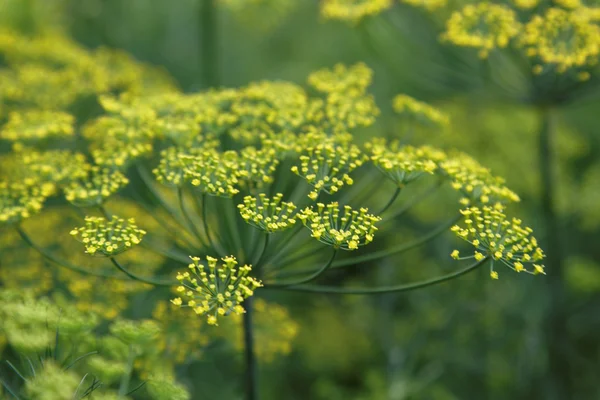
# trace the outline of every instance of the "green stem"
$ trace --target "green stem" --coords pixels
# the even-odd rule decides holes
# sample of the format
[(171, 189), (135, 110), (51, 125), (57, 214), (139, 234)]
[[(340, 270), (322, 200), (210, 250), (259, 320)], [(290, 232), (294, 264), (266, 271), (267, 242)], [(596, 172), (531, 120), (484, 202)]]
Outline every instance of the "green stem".
[(346, 288), (323, 286), (296, 286), (287, 288), (285, 289), (297, 291), (318, 293), (337, 294), (346, 294), (363, 295), (405, 292), (439, 284), (459, 277), (477, 269), (489, 260), (485, 257), (484, 259), (456, 272), (432, 279), (411, 284), (374, 288)]
[(110, 260), (119, 270), (132, 279), (140, 282), (156, 286), (173, 286), (177, 285), (177, 282), (171, 281), (170, 282), (166, 281), (159, 280), (151, 278), (147, 278), (141, 277), (129, 271), (120, 264), (114, 257), (110, 257)]
[(187, 210), (185, 206), (185, 199), (182, 187), (177, 187), (177, 193), (178, 201), (180, 209), (187, 223), (188, 227), (202, 246), (206, 246), (199, 231), (190, 215)]
[(263, 259), (263, 255), (264, 256), (269, 243), (270, 234), (268, 233), (266, 233), (266, 234), (263, 246), (261, 251), (257, 258), (257, 259), (254, 263), (254, 268), (259, 268)]
[(245, 398), (248, 400), (254, 400), (258, 399), (258, 378), (257, 363), (254, 348), (254, 340), (253, 317), (254, 312), (253, 301), (253, 297), (248, 297), (244, 302), (244, 306), (245, 312), (243, 316), (244, 346), (245, 364)]
[(541, 206), (546, 233), (547, 265), (547, 280), (550, 302), (547, 319), (549, 371), (552, 378), (552, 399), (559, 399), (568, 398), (571, 391), (571, 385), (569, 373), (570, 358), (565, 344), (570, 342), (566, 328), (567, 324), (567, 312), (565, 308), (564, 263), (564, 257), (562, 253), (561, 229), (555, 209), (556, 182), (554, 168), (556, 164), (552, 144), (555, 129), (552, 112), (549, 108), (544, 108), (540, 110), (541, 124), (539, 136), (539, 164), (542, 191)]
[(125, 396), (127, 394), (132, 373), (133, 369), (133, 364), (135, 360), (135, 353), (132, 345), (129, 345), (129, 352), (127, 364), (127, 369), (125, 373), (122, 377), (118, 392), (118, 396), (121, 397)]
[(31, 247), (39, 253), (46, 259), (62, 267), (82, 274), (99, 277), (122, 280), (126, 280), (126, 278), (107, 273), (97, 272), (88, 270), (72, 264), (56, 256), (50, 251), (40, 246), (33, 241), (28, 234), (24, 231), (20, 225), (16, 225), (16, 230), (23, 240)]
[(438, 182), (429, 188), (420, 193), (416, 195), (411, 199), (402, 207), (386, 217), (382, 222), (385, 224), (386, 222), (390, 221), (390, 222), (406, 213), (409, 210), (416, 204), (420, 202), (432, 194), (442, 186), (443, 180), (439, 180)]
[(331, 267), (335, 258), (337, 254), (338, 249), (334, 248), (333, 252), (331, 257), (326, 264), (324, 264), (321, 268), (314, 272), (312, 274), (305, 278), (300, 279), (296, 281), (287, 283), (277, 283), (265, 284), (265, 287), (270, 287), (272, 288), (277, 287), (281, 288), (282, 287), (287, 287), (305, 284), (310, 282), (316, 279), (325, 272)]
[(398, 187), (388, 202), (377, 214), (377, 215), (381, 215), (382, 214), (391, 207), (401, 192), (401, 188), (399, 187)]
[(207, 216), (207, 209), (206, 194), (203, 193), (201, 199), (202, 217), (202, 221), (206, 237), (207, 237), (210, 247), (216, 251), (221, 255), (225, 254), (223, 250), (220, 246), (218, 247), (216, 246), (216, 242), (213, 239), (208, 225)]
[(220, 66), (218, 50), (219, 48), (219, 42), (217, 14), (217, 9), (215, 0), (202, 0), (200, 10), (200, 58), (202, 77), (203, 81), (202, 83), (205, 88), (215, 87), (220, 85), (220, 79), (219, 72)]

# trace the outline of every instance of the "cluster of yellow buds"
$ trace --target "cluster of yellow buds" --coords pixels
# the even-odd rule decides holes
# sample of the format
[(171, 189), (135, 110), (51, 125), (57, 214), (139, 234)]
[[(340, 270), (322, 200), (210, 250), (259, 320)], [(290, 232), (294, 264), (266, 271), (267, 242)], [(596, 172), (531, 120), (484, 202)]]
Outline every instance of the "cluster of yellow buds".
[(446, 23), (446, 30), (442, 35), (442, 39), (452, 43), (457, 46), (468, 47), (479, 49), (479, 56), (482, 58), (488, 58), (489, 52), (496, 48), (503, 48), (507, 47), (511, 39), (515, 37), (521, 30), (521, 26), (518, 20), (515, 11), (508, 7), (503, 5), (485, 2), (474, 4), (469, 4), (460, 10), (453, 13)]
[(392, 0), (323, 0), (321, 7), (321, 15), (326, 19), (340, 20), (350, 22), (355, 24), (359, 22), (364, 18), (378, 14), (391, 7), (392, 5)]
[(276, 157), (276, 151), (271, 148), (264, 148), (257, 150), (255, 147), (249, 146), (244, 148), (240, 151), (238, 163), (237, 173), (240, 184), (246, 187), (250, 190), (261, 188), (268, 184), (273, 182), (273, 175), (280, 161)]
[(163, 184), (179, 187), (184, 183), (185, 171), (189, 166), (192, 160), (190, 155), (183, 152), (178, 147), (170, 147), (162, 151), (161, 150), (159, 165), (153, 171), (157, 181)]
[(540, 3), (540, 0), (512, 0), (511, 3), (516, 7), (520, 9), (527, 10), (533, 9), (535, 7)]
[[(591, 21), (577, 13), (557, 8), (549, 8), (544, 15), (535, 15), (525, 26), (524, 34), (520, 37), (520, 45), (524, 47), (527, 55), (538, 60), (541, 64), (534, 66), (534, 73), (542, 73), (545, 65), (555, 67), (557, 72), (562, 73), (570, 69), (595, 66), (598, 62), (600, 54), (600, 27)], [(589, 78), (589, 73), (583, 72), (579, 77), (583, 80)]]
[(111, 257), (123, 252), (140, 243), (146, 232), (138, 228), (133, 218), (127, 220), (114, 216), (109, 221), (102, 217), (88, 216), (85, 219), (85, 226), (71, 230), (70, 234), (79, 241), (84, 244), (87, 254)]
[(335, 193), (345, 185), (352, 185), (353, 181), (349, 174), (350, 172), (359, 167), (367, 160), (366, 155), (362, 154), (358, 146), (349, 143), (338, 135), (331, 137), (315, 134), (307, 134), (305, 140), (312, 143), (299, 158), (300, 166), (294, 165), (291, 170), (296, 174), (305, 179), (315, 189), (310, 192), (309, 197), (313, 200), (317, 199), (321, 191), (328, 193)]
[(421, 102), (409, 96), (401, 94), (396, 96), (393, 100), (393, 107), (394, 111), (411, 122), (413, 121), (426, 126), (432, 126), (441, 128), (446, 127), (450, 124), (449, 116), (436, 108), (431, 106), (427, 103)]
[(446, 6), (449, 0), (399, 0), (402, 2), (410, 5), (416, 7), (422, 8), (430, 12), (437, 10)]
[(69, 202), (79, 207), (88, 207), (101, 205), (107, 198), (128, 184), (129, 180), (124, 174), (117, 170), (112, 170), (108, 168), (96, 166), (91, 166), (87, 172), (87, 176), (83, 179), (76, 180), (67, 185), (64, 189), (65, 197)]
[(119, 319), (112, 323), (109, 329), (112, 335), (127, 344), (142, 346), (146, 343), (151, 342), (157, 338), (161, 330), (159, 325), (154, 320), (131, 320)]
[(238, 183), (238, 163), (239, 159), (238, 154), (234, 151), (226, 151), (221, 153), (216, 150), (207, 149), (194, 156), (189, 156), (191, 159), (183, 161), (188, 164), (184, 171), (184, 177), (187, 182), (202, 192), (210, 195), (222, 197), (232, 197), (240, 191), (235, 187)]
[(451, 185), (453, 189), (459, 191), (463, 196), (460, 201), (465, 206), (472, 204), (492, 204), (496, 202), (516, 202), (520, 201), (520, 197), (506, 186), (503, 178), (493, 175), (488, 168), (484, 167), (473, 158), (463, 153), (459, 153), (441, 162), (438, 170), (441, 175), (449, 177), (451, 181)]
[(326, 205), (318, 202), (316, 212), (311, 206), (299, 212), (297, 216), (302, 222), (312, 233), (312, 237), (325, 244), (332, 246), (336, 249), (355, 250), (360, 246), (365, 245), (373, 241), (374, 235), (377, 229), (375, 225), (381, 218), (367, 213), (368, 209), (362, 208), (358, 211), (347, 205), (340, 209), (338, 202), (333, 202)]
[(349, 94), (354, 93), (364, 93), (368, 87), (372, 83), (373, 75), (373, 71), (363, 63), (358, 63), (348, 67), (342, 64), (337, 64), (332, 68), (324, 68), (316, 71), (310, 74), (307, 80), (309, 85), (319, 91), (327, 94), (332, 93), (345, 93)]
[(446, 159), (446, 154), (441, 150), (428, 146), (417, 147), (409, 146), (400, 146), (397, 141), (389, 143), (384, 139), (375, 139), (365, 145), (370, 153), (370, 158), (373, 163), (380, 171), (400, 188), (401, 188), (425, 174), (433, 174), (437, 171), (439, 163)]
[(285, 230), (294, 226), (296, 222), (294, 215), (296, 207), (292, 202), (282, 202), (283, 194), (279, 193), (275, 195), (272, 199), (268, 198), (266, 194), (260, 193), (258, 197), (248, 196), (244, 197), (243, 204), (238, 205), (239, 212), (244, 220), (251, 225), (268, 233), (272, 233)]
[(27, 110), (25, 111), (16, 111), (9, 113), (7, 122), (0, 131), (0, 138), (16, 142), (35, 142), (51, 138), (72, 136), (74, 132), (74, 118), (72, 115), (62, 112), (43, 110)]
[(75, 179), (81, 178), (85, 175), (87, 166), (85, 157), (83, 154), (66, 150), (60, 150), (38, 151), (28, 148), (21, 148), (15, 155), (20, 158), (19, 160), (23, 175), (39, 183), (46, 183), (52, 185), (63, 185)]
[[(472, 244), (475, 248), (474, 254), (468, 258), (474, 258), (479, 261), (489, 256), (494, 262), (500, 262), (517, 272), (526, 272), (534, 274), (544, 274), (544, 266), (536, 263), (544, 258), (544, 253), (538, 246), (536, 238), (532, 236), (532, 229), (528, 227), (523, 227), (521, 220), (514, 218), (510, 221), (504, 213), (504, 207), (498, 203), (492, 206), (472, 207), (460, 211), (465, 217), (464, 226), (454, 225), (451, 230), (460, 238)], [(492, 262), (490, 274), (492, 278), (497, 279), (499, 274), (493, 268)], [(457, 249), (452, 254), (452, 258), (459, 259), (460, 255)], [(529, 270), (524, 266), (529, 263), (533, 264), (533, 270)]]
[(39, 212), (42, 208), (44, 201), (52, 193), (48, 191), (46, 186), (41, 186), (28, 184), (21, 182), (16, 182), (0, 181), (0, 223), (5, 224), (9, 224), (17, 222)]
[(242, 304), (245, 299), (253, 295), (255, 289), (262, 286), (262, 282), (248, 275), (252, 270), (252, 266), (246, 265), (239, 267), (236, 258), (232, 256), (222, 258), (222, 263), (218, 264), (219, 259), (207, 256), (207, 266), (201, 265), (199, 257), (191, 257), (192, 261), (189, 265), (189, 271), (177, 273), (177, 280), (182, 284), (177, 287), (177, 291), (186, 301), (179, 297), (171, 300), (173, 304), (192, 308), (198, 315), (207, 315), (207, 322), (211, 325), (217, 325), (219, 316), (223, 316), (230, 313), (241, 314), (245, 312)]

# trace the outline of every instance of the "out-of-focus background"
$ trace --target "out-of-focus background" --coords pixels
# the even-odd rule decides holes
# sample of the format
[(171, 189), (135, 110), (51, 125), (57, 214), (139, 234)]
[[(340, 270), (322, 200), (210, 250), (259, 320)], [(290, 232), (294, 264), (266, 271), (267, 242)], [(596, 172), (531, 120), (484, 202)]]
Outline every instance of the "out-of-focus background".
[[(557, 205), (563, 264), (560, 274), (531, 278), (505, 272), (499, 280), (491, 280), (485, 271), (440, 286), (405, 294), (367, 297), (268, 293), (269, 299), (284, 305), (299, 328), (290, 354), (260, 361), (260, 385), (263, 399), (555, 399), (557, 381), (566, 389), (567, 399), (600, 399), (600, 246), (600, 169), (598, 123), (599, 101), (589, 98), (555, 110), (558, 133), (554, 141)], [(309, 72), (338, 63), (364, 62), (376, 71), (372, 90), (383, 113), (375, 125), (359, 133), (365, 137), (375, 135), (403, 137), (404, 133), (390, 107), (393, 96), (404, 93), (437, 106), (451, 117), (451, 127), (440, 132), (418, 131), (410, 138), (410, 142), (466, 151), (505, 180), (523, 199), (514, 209), (534, 228), (543, 246), (547, 243), (540, 202), (540, 179), (537, 148), (540, 125), (538, 111), (525, 102), (509, 101), (490, 86), (479, 60), (439, 43), (440, 21), (423, 10), (401, 4), (357, 26), (321, 19), (317, 0), (264, 0), (239, 10), (229, 5), (236, 2), (214, 1), (213, 30), (206, 29), (206, 2), (201, 0), (0, 0), (0, 27), (9, 26), (27, 32), (60, 28), (88, 48), (104, 46), (126, 50), (138, 59), (165, 69), (184, 91), (197, 91), (213, 85), (238, 86), (262, 79), (281, 79), (303, 84)], [(379, 264), (365, 265), (332, 275), (329, 282), (404, 282), (452, 270), (452, 260), (444, 258), (458, 243), (449, 233), (430, 244)], [(241, 361), (220, 349), (205, 352), (200, 361), (182, 370), (183, 382), (191, 386), (195, 399), (239, 399)], [(398, 223), (396, 236), (388, 239), (391, 243), (417, 237), (448, 214), (431, 201), (421, 204)], [(494, 83), (527, 92), (519, 72), (499, 67), (501, 78)], [(217, 61), (202, 59), (203, 47), (209, 44)], [(213, 76), (205, 71), (208, 62), (217, 69)], [(267, 329), (278, 330), (276, 319)]]

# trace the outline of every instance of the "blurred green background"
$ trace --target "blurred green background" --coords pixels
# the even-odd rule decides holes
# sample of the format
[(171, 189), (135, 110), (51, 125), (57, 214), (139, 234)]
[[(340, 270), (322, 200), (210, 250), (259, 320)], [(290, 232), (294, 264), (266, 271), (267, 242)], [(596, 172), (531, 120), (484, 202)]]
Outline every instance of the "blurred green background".
[[(600, 399), (600, 164), (597, 125), (600, 102), (590, 98), (555, 110), (558, 133), (554, 142), (558, 218), (564, 263), (559, 275), (549, 270), (549, 277), (533, 278), (504, 273), (499, 281), (491, 281), (486, 270), (450, 283), (407, 294), (365, 297), (267, 293), (270, 298), (287, 307), (300, 328), (290, 355), (260, 364), (261, 393), (264, 399), (569, 399)], [(547, 237), (541, 212), (537, 145), (540, 126), (538, 110), (527, 103), (510, 101), (486, 82), (479, 60), (438, 43), (440, 22), (422, 11), (401, 5), (356, 27), (320, 19), (317, 0), (264, 0), (264, 4), (238, 13), (215, 1), (212, 9), (200, 0), (0, 0), (0, 23), (27, 31), (60, 28), (91, 49), (100, 45), (127, 50), (140, 60), (165, 68), (185, 91), (196, 91), (213, 85), (236, 86), (263, 79), (286, 80), (302, 84), (309, 72), (338, 63), (364, 62), (376, 71), (373, 92), (383, 112), (376, 125), (360, 133), (365, 138), (375, 134), (401, 137), (403, 131), (391, 111), (391, 97), (402, 92), (437, 106), (451, 116), (451, 128), (441, 132), (420, 132), (411, 138), (412, 143), (464, 150), (501, 177), (523, 198), (517, 209), (545, 246)], [(429, 245), (375, 265), (364, 265), (330, 275), (328, 283), (410, 281), (453, 269), (449, 254), (458, 241), (449, 233)], [(242, 363), (219, 351), (208, 351), (200, 362), (186, 368), (184, 381), (198, 399), (239, 399)], [(388, 239), (391, 244), (417, 237), (448, 214), (429, 200), (398, 222), (397, 235)], [(527, 91), (518, 72), (503, 69), (500, 84)], [(213, 28), (206, 29), (206, 10), (214, 13)], [(558, 394), (557, 381), (568, 389)], [(216, 73), (206, 72), (210, 64)]]

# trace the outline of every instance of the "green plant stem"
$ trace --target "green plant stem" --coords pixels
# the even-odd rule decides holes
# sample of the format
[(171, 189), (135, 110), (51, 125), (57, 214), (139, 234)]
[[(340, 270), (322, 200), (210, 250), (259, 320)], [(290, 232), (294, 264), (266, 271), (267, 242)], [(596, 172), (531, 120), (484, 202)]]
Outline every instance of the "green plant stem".
[(440, 179), (438, 182), (422, 192), (416, 195), (408, 201), (400, 208), (396, 210), (386, 217), (382, 222), (384, 224), (398, 218), (403, 215), (408, 211), (416, 204), (422, 201), (428, 197), (436, 191), (441, 187), (444, 181)]
[(178, 199), (179, 207), (186, 221), (188, 228), (194, 235), (203, 247), (206, 246), (201, 235), (193, 220), (187, 210), (185, 206), (185, 199), (182, 187), (177, 187), (177, 195)]
[(173, 286), (177, 285), (177, 282), (171, 281), (164, 281), (151, 278), (147, 278), (141, 277), (129, 271), (120, 264), (114, 257), (110, 257), (110, 261), (122, 272), (132, 279), (140, 282), (156, 286)]
[(325, 272), (331, 267), (335, 258), (337, 254), (338, 250), (334, 248), (331, 256), (327, 263), (307, 277), (298, 280), (293, 282), (285, 283), (277, 283), (277, 282), (269, 284), (265, 284), (265, 287), (287, 287), (305, 284), (310, 282), (316, 279)]
[(267, 233), (265, 235), (265, 239), (263, 244), (262, 249), (255, 262), (254, 261), (254, 265), (255, 269), (260, 267), (267, 248), (269, 244), (270, 235), (271, 234)]
[(540, 113), (541, 122), (539, 137), (539, 164), (541, 183), (541, 207), (546, 234), (547, 263), (547, 280), (550, 303), (546, 321), (548, 337), (547, 341), (549, 370), (552, 382), (551, 399), (561, 399), (568, 398), (571, 392), (571, 385), (569, 373), (569, 356), (565, 344), (570, 342), (567, 331), (567, 312), (565, 308), (564, 261), (562, 250), (561, 229), (555, 209), (556, 180), (553, 167), (557, 164), (552, 147), (555, 127), (551, 108), (541, 108)]
[(220, 79), (219, 72), (220, 66), (218, 50), (219, 48), (219, 37), (217, 15), (217, 8), (215, 0), (201, 0), (200, 15), (200, 58), (202, 78), (202, 83), (205, 88), (215, 87), (220, 85)]
[(56, 256), (50, 251), (36, 244), (20, 225), (16, 225), (16, 230), (23, 240), (31, 247), (39, 253), (46, 259), (61, 267), (83, 274), (98, 277), (122, 280), (126, 280), (126, 278), (120, 276), (107, 273), (91, 271), (72, 264)]
[(380, 215), (382, 214), (391, 207), (400, 194), (401, 193), (401, 189), (399, 186), (395, 191), (392, 196), (388, 202), (376, 215)]
[(201, 205), (202, 221), (205, 233), (208, 240), (209, 246), (216, 251), (221, 255), (225, 254), (223, 250), (220, 246), (218, 247), (216, 246), (216, 242), (214, 241), (210, 232), (207, 219), (207, 208), (206, 195), (202, 193), (201, 200)]
[(373, 288), (345, 288), (326, 286), (313, 286), (309, 285), (303, 286), (294, 286), (286, 288), (288, 290), (317, 293), (338, 294), (369, 295), (375, 294), (394, 293), (405, 292), (439, 284), (459, 277), (475, 270), (488, 261), (488, 257), (458, 271), (436, 278), (410, 284)]
[(257, 363), (254, 348), (254, 340), (253, 317), (254, 312), (253, 301), (253, 297), (248, 297), (243, 304), (245, 311), (243, 318), (245, 369), (245, 396), (246, 400), (258, 400), (258, 378)]
[(118, 392), (119, 397), (125, 396), (128, 391), (130, 381), (133, 368), (133, 364), (135, 360), (135, 353), (131, 344), (129, 346), (129, 352), (127, 364), (127, 369), (121, 380)]

